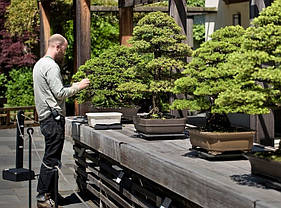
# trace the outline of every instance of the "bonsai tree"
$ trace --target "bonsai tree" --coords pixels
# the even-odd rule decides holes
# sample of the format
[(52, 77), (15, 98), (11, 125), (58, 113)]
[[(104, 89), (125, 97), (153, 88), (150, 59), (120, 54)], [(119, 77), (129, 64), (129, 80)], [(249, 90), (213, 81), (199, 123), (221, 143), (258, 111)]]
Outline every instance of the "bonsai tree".
[(181, 29), (175, 22), (173, 18), (162, 12), (153, 12), (142, 18), (134, 29), (132, 38), (129, 43), (132, 44), (132, 49), (142, 56), (144, 61), (135, 67), (136, 75), (139, 79), (128, 82), (120, 85), (119, 89), (126, 92), (146, 94), (150, 96), (152, 105), (150, 113), (151, 114), (157, 117), (159, 116), (169, 109), (168, 107), (169, 97), (174, 86), (174, 80), (181, 76), (180, 71), (184, 66), (186, 57), (191, 54), (191, 50), (189, 46), (183, 42), (186, 38), (182, 33)]
[(221, 93), (219, 97), (215, 102), (222, 107), (225, 112), (244, 112), (254, 114), (262, 114), (269, 113), (271, 109), (280, 109), (281, 99), (281, 47), (281, 0), (275, 0), (270, 7), (268, 7), (261, 12), (259, 17), (255, 18), (252, 23), (252, 27), (248, 28), (245, 33), (241, 51), (236, 53), (230, 58), (228, 67), (231, 66), (239, 70), (236, 79), (237, 85), (233, 88)]
[(89, 101), (96, 107), (130, 107), (143, 97), (142, 93), (134, 92), (136, 93), (124, 92), (118, 91), (117, 89), (120, 84), (129, 82), (134, 79), (136, 79), (134, 69), (136, 64), (141, 61), (141, 57), (131, 51), (128, 47), (122, 46), (115, 46), (106, 50), (98, 57), (93, 58), (89, 60), (83, 65), (79, 69), (77, 73), (73, 77), (73, 81), (78, 81), (82, 79), (87, 77), (90, 81), (90, 86), (86, 89), (80, 92), (76, 97), (78, 103), (83, 103)]
[(214, 32), (211, 37), (212, 39), (204, 43), (196, 50), (192, 53), (192, 61), (186, 65), (185, 69), (183, 72), (184, 76), (175, 81), (174, 93), (181, 93), (186, 95), (186, 99), (178, 99), (173, 102), (172, 108), (177, 109), (187, 109), (192, 111), (207, 112), (207, 122), (205, 126), (207, 130), (220, 130), (230, 128), (230, 124), (227, 118), (225, 109), (218, 105), (216, 101), (221, 93), (227, 90), (235, 87), (236, 83), (234, 78), (240, 69), (233, 67), (227, 67), (227, 61), (229, 56), (240, 49), (245, 31), (241, 26), (228, 26)]

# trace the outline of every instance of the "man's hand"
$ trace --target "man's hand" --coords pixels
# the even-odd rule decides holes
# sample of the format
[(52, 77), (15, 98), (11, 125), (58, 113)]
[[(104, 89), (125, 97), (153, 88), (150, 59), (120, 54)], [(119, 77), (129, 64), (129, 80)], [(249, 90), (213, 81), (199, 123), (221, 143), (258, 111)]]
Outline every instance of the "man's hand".
[(87, 79), (84, 79), (79, 82), (78, 83), (79, 90), (81, 90), (89, 86), (90, 82), (90, 80), (86, 78)]

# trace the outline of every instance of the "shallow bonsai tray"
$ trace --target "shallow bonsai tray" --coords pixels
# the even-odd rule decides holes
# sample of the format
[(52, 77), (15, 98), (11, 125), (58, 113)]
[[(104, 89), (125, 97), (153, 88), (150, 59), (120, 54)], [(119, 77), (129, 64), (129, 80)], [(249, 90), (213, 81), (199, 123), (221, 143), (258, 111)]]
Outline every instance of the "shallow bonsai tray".
[(185, 133), (173, 134), (148, 134), (140, 132), (137, 132), (139, 136), (140, 137), (146, 139), (156, 140), (159, 139), (180, 139), (187, 138), (187, 135)]
[(242, 151), (232, 151), (222, 152), (218, 154), (213, 154), (204, 149), (198, 147), (194, 147), (189, 149), (197, 154), (195, 155), (203, 159), (212, 160), (230, 160), (247, 159), (244, 152)]
[(94, 127), (95, 130), (102, 130), (117, 129), (122, 129), (122, 124), (118, 123), (116, 124), (96, 124)]

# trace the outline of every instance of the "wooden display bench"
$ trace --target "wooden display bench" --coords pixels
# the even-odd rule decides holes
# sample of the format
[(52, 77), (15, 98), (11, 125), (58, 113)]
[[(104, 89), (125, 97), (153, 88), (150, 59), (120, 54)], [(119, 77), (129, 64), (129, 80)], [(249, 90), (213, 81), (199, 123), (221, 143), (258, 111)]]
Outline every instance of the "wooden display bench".
[(191, 146), (188, 139), (160, 140), (146, 140), (137, 136), (133, 125), (123, 125), (123, 130), (96, 130), (90, 127), (86, 124), (74, 125), (74, 120), (71, 118), (66, 118), (66, 136), (73, 138), (75, 152), (74, 156), (76, 163), (76, 180), (81, 190), (87, 191), (93, 194), (92, 198), (96, 205), (102, 207), (180, 207), (192, 207), (196, 208), (201, 207), (231, 208), (235, 207), (244, 208), (275, 208), (280, 207), (281, 201), (281, 192), (267, 185), (267, 180), (251, 175), (249, 160), (211, 161), (205, 160), (197, 157), (189, 150)]

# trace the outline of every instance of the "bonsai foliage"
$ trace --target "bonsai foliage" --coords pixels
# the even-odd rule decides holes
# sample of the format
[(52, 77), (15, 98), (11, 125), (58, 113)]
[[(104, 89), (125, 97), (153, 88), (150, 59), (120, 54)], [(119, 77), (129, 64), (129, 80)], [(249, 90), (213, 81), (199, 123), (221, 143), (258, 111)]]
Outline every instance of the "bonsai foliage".
[(126, 92), (121, 92), (117, 90), (117, 89), (120, 84), (129, 82), (133, 79), (135, 79), (135, 65), (142, 59), (135, 53), (131, 52), (129, 48), (124, 46), (115, 46), (106, 50), (98, 57), (92, 58), (79, 68), (79, 70), (73, 77), (73, 81), (79, 81), (84, 78), (90, 79), (90, 86), (86, 89), (80, 92), (77, 98), (78, 102), (82, 103), (87, 101), (91, 101), (94, 106), (111, 107), (131, 106), (135, 104), (136, 101), (142, 98), (142, 94), (137, 92), (136, 93)]
[(215, 101), (221, 92), (223, 92), (229, 88), (233, 88), (235, 85), (234, 77), (237, 73), (237, 68), (228, 68), (224, 66), (227, 61), (227, 58), (241, 47), (242, 37), (245, 31), (241, 26), (230, 26), (216, 31), (212, 35), (212, 39), (202, 44), (201, 47), (194, 51), (192, 55), (192, 61), (188, 64), (183, 72), (185, 76), (175, 81), (175, 93), (181, 93), (186, 95), (187, 99), (178, 99), (173, 102), (172, 107), (178, 109), (186, 109), (196, 111), (205, 111), (213, 113), (222, 113), (222, 111)]
[(225, 112), (243, 112), (251, 114), (260, 114), (269, 113), (270, 109), (279, 107), (281, 103), (281, 51), (281, 0), (275, 0), (270, 7), (268, 7), (261, 12), (259, 17), (255, 18), (252, 23), (253, 25), (247, 29), (244, 38), (241, 51), (234, 54), (230, 58), (228, 68), (232, 67), (240, 70), (236, 78), (237, 85), (233, 88), (221, 93), (216, 102)]
[(121, 90), (136, 93), (144, 93), (150, 95), (152, 102), (152, 113), (156, 114), (160, 112), (164, 113), (164, 104), (168, 102), (169, 96), (172, 92), (174, 80), (180, 76), (181, 76), (180, 71), (184, 67), (185, 63), (184, 59), (191, 54), (191, 50), (189, 46), (183, 42), (186, 38), (181, 32), (181, 28), (176, 24), (173, 18), (162, 12), (153, 12), (142, 18), (134, 29), (132, 38), (130, 42), (132, 45), (132, 49), (142, 56), (146, 56), (145, 63), (140, 65), (136, 66), (136, 73), (137, 77), (140, 77), (140, 80), (133, 80), (123, 84), (118, 88)]

